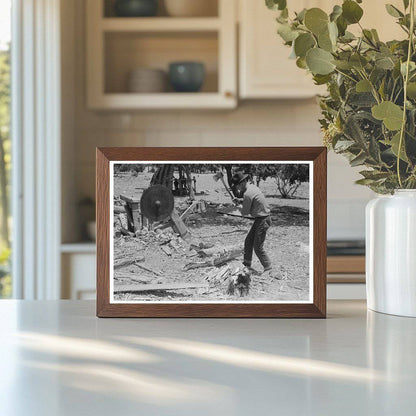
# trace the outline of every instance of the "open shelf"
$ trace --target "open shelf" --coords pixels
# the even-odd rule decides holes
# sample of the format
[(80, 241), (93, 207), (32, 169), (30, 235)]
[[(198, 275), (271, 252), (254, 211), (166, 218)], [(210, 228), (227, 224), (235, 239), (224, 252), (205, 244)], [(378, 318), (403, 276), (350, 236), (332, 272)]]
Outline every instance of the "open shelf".
[[(167, 79), (169, 64), (176, 61), (195, 61), (204, 63), (206, 75), (205, 80), (200, 92), (188, 94), (195, 95), (218, 92), (218, 41), (216, 33), (183, 33), (179, 32), (147, 33), (125, 32), (119, 33), (112, 32), (105, 34), (104, 48), (105, 66), (104, 64), (105, 81), (104, 90), (106, 94), (123, 93), (131, 94), (127, 85), (130, 71), (140, 68), (149, 68), (163, 70)], [(173, 89), (166, 82), (166, 90), (158, 94), (174, 93)]]
[(70, 254), (85, 253), (95, 253), (96, 251), (96, 244), (95, 242), (85, 241), (86, 242), (66, 243), (62, 243), (60, 247), (61, 254), (62, 253)]
[[(218, 10), (217, 16), (180, 18), (176, 17), (167, 17), (162, 12), (156, 17), (114, 17), (114, 0), (87, 0), (87, 106), (92, 109), (187, 109), (224, 109), (235, 108), (237, 103), (236, 44), (236, 30), (229, 29), (236, 26), (235, 3), (229, 0), (215, 0)], [(170, 63), (181, 61), (200, 62), (204, 64), (206, 76), (201, 90), (194, 93), (175, 93), (169, 84), (156, 93), (143, 93), (129, 92), (128, 81), (130, 72), (142, 69), (155, 69), (165, 71), (167, 77)], [(137, 89), (148, 92), (149, 88), (141, 88)]]
[(114, 31), (123, 32), (127, 31), (148, 32), (184, 31), (182, 32), (193, 31), (215, 31), (219, 30), (221, 22), (219, 18), (215, 17), (195, 18), (176, 18), (166, 17), (144, 18), (123, 18), (116, 17), (112, 18), (106, 18), (101, 20), (100, 25), (103, 31)]
[(101, 99), (99, 105), (101, 108), (108, 109), (112, 108), (123, 109), (201, 109), (230, 109), (235, 107), (233, 97), (223, 97), (216, 93), (171, 93), (143, 94), (126, 93), (122, 94), (104, 94)]

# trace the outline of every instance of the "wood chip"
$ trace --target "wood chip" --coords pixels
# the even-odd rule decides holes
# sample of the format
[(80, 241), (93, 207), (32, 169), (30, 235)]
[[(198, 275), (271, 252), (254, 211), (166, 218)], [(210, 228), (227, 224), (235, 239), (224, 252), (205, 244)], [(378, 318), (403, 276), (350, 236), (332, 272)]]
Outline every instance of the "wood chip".
[(161, 245), (163, 246), (160, 246), (160, 248), (167, 256), (171, 256), (172, 255), (172, 251), (169, 247), (165, 246)]
[(121, 259), (115, 262), (114, 265), (114, 269), (116, 269), (131, 265), (132, 265), (138, 262), (142, 262), (145, 260), (144, 256), (141, 256), (130, 259)]
[(134, 265), (137, 267), (154, 274), (158, 276), (162, 276), (162, 273), (159, 271), (151, 269), (141, 264), (135, 263)]
[(134, 285), (136, 284), (130, 285), (125, 285), (115, 286), (114, 293), (129, 292), (143, 292), (147, 291), (168, 290), (193, 289), (208, 289), (209, 285), (206, 283), (176, 283), (172, 284), (153, 284)]

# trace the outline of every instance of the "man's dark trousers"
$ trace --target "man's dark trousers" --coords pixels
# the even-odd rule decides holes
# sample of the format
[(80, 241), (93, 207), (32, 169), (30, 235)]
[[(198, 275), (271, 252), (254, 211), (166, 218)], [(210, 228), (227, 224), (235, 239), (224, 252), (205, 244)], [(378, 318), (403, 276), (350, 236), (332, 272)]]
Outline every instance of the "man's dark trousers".
[(253, 251), (253, 248), (262, 265), (266, 270), (271, 268), (271, 263), (270, 259), (264, 249), (264, 244), (268, 228), (271, 226), (271, 219), (269, 215), (268, 217), (256, 218), (249, 232), (246, 237), (244, 247), (244, 260), (243, 264), (246, 266), (251, 267)]

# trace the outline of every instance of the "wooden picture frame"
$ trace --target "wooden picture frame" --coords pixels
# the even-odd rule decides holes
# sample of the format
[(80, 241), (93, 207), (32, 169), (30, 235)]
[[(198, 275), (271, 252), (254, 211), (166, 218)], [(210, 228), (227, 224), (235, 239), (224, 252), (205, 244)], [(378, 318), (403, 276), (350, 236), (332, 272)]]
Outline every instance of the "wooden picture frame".
[[(194, 148), (184, 147), (162, 148), (97, 148), (96, 154), (97, 248), (97, 298), (96, 311), (98, 317), (167, 317), (264, 318), (326, 318), (326, 254), (327, 198), (326, 194), (327, 174), (327, 150), (323, 147), (252, 147), (218, 148), (210, 147)], [(264, 303), (260, 302), (252, 303), (237, 302), (229, 303), (206, 303), (202, 302), (192, 303), (183, 302), (179, 303), (115, 303), (110, 301), (110, 248), (114, 237), (110, 234), (113, 208), (110, 189), (110, 166), (117, 161), (144, 163), (148, 161), (169, 163), (186, 161), (190, 163), (201, 161), (211, 161), (215, 162), (228, 161), (250, 162), (287, 163), (293, 161), (297, 163), (307, 162), (312, 166), (311, 173), (312, 192), (310, 196), (310, 206), (312, 210), (309, 226), (313, 244), (310, 244), (311, 261), (310, 276), (311, 281), (310, 286), (311, 297), (309, 302), (280, 303), (276, 302)]]

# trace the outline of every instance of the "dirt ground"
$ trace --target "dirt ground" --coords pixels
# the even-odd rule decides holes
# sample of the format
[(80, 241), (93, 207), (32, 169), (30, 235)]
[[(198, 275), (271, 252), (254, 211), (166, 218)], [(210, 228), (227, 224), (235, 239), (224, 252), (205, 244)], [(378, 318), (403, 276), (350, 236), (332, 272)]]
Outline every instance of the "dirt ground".
[[(241, 298), (237, 291), (234, 295), (227, 294), (228, 280), (210, 280), (208, 288), (198, 289), (118, 293), (114, 294), (115, 301), (228, 301), (304, 301), (309, 299), (309, 183), (305, 183), (300, 186), (294, 199), (283, 199), (277, 196), (277, 188), (273, 177), (260, 182), (260, 188), (266, 196), (272, 212), (273, 226), (269, 228), (266, 239), (265, 248), (273, 262), (273, 272), (268, 276), (253, 274), (249, 294)], [(114, 287), (135, 283), (125, 275), (142, 276), (153, 284), (174, 283), (207, 283), (207, 278), (226, 266), (184, 270), (184, 266), (196, 260), (195, 250), (191, 248), (190, 243), (201, 242), (217, 247), (239, 245), (243, 246), (245, 237), (252, 223), (251, 220), (217, 214), (218, 209), (232, 206), (230, 197), (220, 182), (215, 182), (212, 174), (195, 174), (197, 194), (196, 199), (206, 201), (206, 212), (189, 214), (185, 222), (191, 234), (191, 240), (187, 242), (174, 235), (171, 228), (156, 232), (150, 231), (136, 233), (136, 236), (114, 236), (114, 259), (143, 256), (145, 261), (141, 264), (147, 268), (156, 271), (158, 275), (131, 265), (115, 272)], [(131, 172), (114, 177), (114, 196), (116, 201), (121, 194), (139, 199), (142, 193), (149, 185), (152, 173), (148, 172), (140, 173), (136, 176)], [(175, 197), (175, 207), (180, 215), (188, 206), (187, 197)], [(241, 267), (242, 256), (227, 263), (231, 271)], [(254, 254), (252, 267), (260, 273), (263, 268)], [(168, 240), (170, 255), (164, 253), (162, 246)]]

